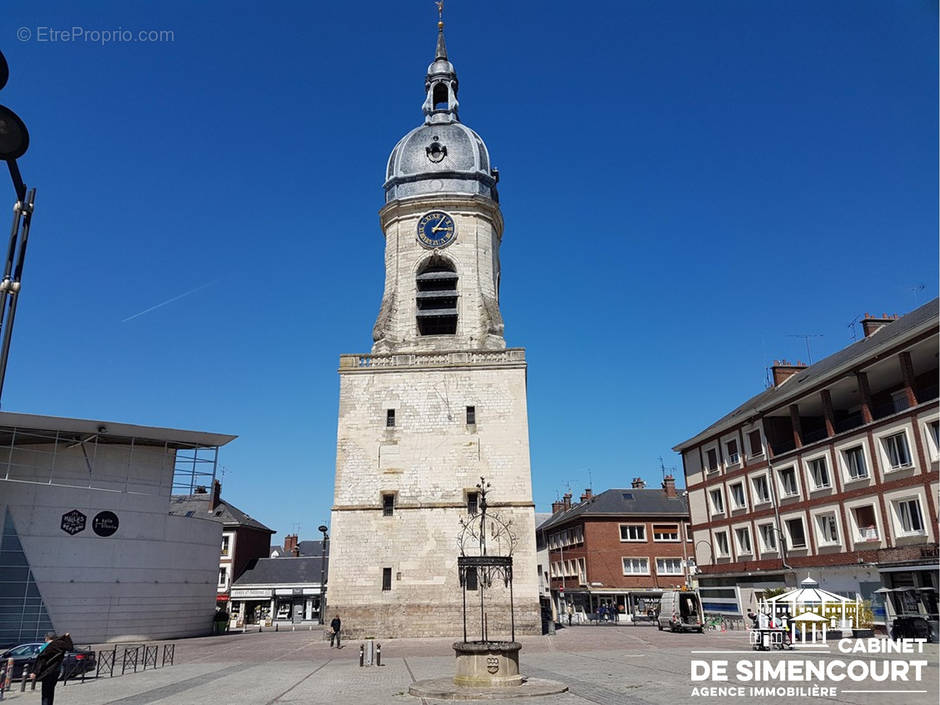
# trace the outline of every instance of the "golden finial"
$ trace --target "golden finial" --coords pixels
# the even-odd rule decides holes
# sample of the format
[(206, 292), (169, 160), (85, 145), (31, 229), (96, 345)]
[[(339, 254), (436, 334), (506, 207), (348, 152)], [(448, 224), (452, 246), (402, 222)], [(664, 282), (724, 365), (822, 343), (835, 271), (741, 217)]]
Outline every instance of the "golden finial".
[(435, 3), (437, 7), (439, 14), (439, 20), (438, 25), (439, 29), (443, 29), (443, 20), (444, 0), (436, 0)]

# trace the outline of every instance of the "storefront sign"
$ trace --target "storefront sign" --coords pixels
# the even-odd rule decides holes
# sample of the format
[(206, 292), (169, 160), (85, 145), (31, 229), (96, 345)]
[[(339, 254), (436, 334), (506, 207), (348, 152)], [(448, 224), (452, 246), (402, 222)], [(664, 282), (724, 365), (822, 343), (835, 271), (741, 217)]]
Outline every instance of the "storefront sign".
[(244, 589), (242, 590), (231, 590), (231, 599), (260, 598), (271, 598), (271, 589)]
[(111, 536), (118, 530), (119, 522), (117, 515), (110, 511), (101, 511), (93, 518), (92, 526), (94, 533), (100, 536), (105, 537)]

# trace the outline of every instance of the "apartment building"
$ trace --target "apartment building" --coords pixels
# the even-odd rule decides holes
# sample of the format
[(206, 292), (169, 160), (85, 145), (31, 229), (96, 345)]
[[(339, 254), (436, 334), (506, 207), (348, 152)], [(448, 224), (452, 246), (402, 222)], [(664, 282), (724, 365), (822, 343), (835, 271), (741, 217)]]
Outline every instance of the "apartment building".
[(219, 557), (217, 588), (217, 606), (224, 607), (229, 602), (232, 584), (248, 569), (251, 562), (269, 555), (271, 537), (275, 532), (233, 505), (221, 498), (221, 485), (218, 480), (214, 480), (210, 491), (203, 487), (197, 487), (194, 495), (172, 495), (170, 503), (170, 515), (204, 518), (223, 525)]
[(891, 600), (894, 614), (918, 614), (937, 620), (938, 390), (938, 301), (933, 301), (904, 316), (867, 317), (861, 322), (865, 338), (810, 366), (778, 362), (773, 367), (773, 386), (740, 405), (724, 417), (673, 449), (682, 454), (691, 514), (694, 552), (702, 597), (707, 611), (741, 613), (753, 604), (754, 592), (770, 586), (793, 585), (810, 575), (831, 591), (873, 600), (876, 618), (885, 619), (884, 600)]
[(580, 614), (592, 614), (604, 605), (623, 620), (635, 612), (644, 612), (650, 606), (657, 604), (663, 590), (687, 584), (690, 568), (691, 546), (688, 528), (689, 516), (686, 495), (676, 490), (674, 477), (666, 476), (661, 489), (646, 489), (643, 479), (635, 478), (630, 489), (610, 489), (595, 496), (589, 488), (574, 505), (571, 493), (566, 493), (561, 501), (552, 504), (553, 515), (538, 528), (548, 549), (548, 570), (554, 611), (564, 619), (569, 604)]

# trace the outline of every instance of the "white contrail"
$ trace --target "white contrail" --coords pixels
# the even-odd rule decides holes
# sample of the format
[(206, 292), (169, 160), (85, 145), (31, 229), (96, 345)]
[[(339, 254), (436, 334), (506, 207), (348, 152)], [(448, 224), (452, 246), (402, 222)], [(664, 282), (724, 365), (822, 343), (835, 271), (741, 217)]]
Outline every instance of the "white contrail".
[(181, 294), (171, 298), (130, 316), (122, 320), (121, 323), (124, 323), (176, 301), (208, 287), (215, 283), (215, 281), (211, 281)]

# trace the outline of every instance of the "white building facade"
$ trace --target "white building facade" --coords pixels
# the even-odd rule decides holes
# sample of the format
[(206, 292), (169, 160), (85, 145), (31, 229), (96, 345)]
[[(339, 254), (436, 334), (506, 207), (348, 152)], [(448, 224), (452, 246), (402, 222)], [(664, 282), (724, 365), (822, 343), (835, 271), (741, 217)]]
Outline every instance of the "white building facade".
[[(540, 630), (534, 518), (529, 460), (525, 351), (506, 347), (499, 308), (500, 246), (504, 228), (493, 171), (482, 139), (457, 119), (456, 72), (447, 57), (441, 24), (435, 58), (427, 73), (424, 124), (408, 133), (396, 146), (389, 160), (385, 187), (387, 204), (379, 214), (385, 237), (385, 287), (371, 354), (341, 355), (339, 420), (327, 617), (339, 613), (351, 635), (400, 636), (458, 635), (462, 624), (461, 589), (457, 568), (457, 537), (461, 521), (476, 512), (480, 476), (489, 482), (488, 508), (511, 523), (517, 541), (514, 553), (514, 606), (517, 633), (536, 633)], [(490, 592), (490, 636), (509, 623), (508, 593)]]
[(168, 515), (174, 470), (183, 455), (213, 450), (232, 440), (234, 436), (0, 412), (0, 645), (40, 639), (46, 631), (69, 632), (77, 643), (162, 639), (201, 635), (209, 632), (215, 607), (221, 525), (208, 519)]

